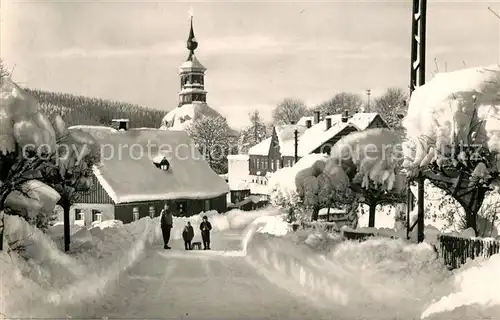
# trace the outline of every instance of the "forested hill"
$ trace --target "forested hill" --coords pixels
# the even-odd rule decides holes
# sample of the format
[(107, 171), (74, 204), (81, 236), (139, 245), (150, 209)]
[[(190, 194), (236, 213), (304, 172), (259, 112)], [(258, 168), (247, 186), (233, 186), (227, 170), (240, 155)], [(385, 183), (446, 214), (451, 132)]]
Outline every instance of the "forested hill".
[(112, 125), (111, 119), (126, 118), (130, 120), (130, 127), (147, 127), (160, 128), (161, 120), (167, 111), (163, 111), (139, 106), (134, 104), (75, 95), (63, 93), (50, 92), (36, 89), (25, 89), (36, 97), (40, 104), (41, 111), (51, 119), (56, 115), (60, 114), (68, 125)]

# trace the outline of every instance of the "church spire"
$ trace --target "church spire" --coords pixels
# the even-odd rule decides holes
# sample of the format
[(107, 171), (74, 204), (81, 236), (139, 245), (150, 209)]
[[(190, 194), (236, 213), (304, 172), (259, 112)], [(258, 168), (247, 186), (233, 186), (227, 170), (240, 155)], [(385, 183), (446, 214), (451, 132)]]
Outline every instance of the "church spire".
[(179, 107), (186, 104), (199, 103), (206, 103), (206, 97), (207, 93), (204, 89), (204, 74), (206, 69), (197, 59), (194, 52), (198, 45), (194, 34), (193, 21), (193, 16), (192, 11), (190, 13), (191, 19), (189, 35), (187, 41), (186, 46), (189, 51), (189, 55), (186, 61), (179, 68), (181, 84), (181, 90), (179, 93)]
[(193, 23), (193, 16), (191, 13), (190, 24), (190, 30), (187, 42), (187, 49), (190, 50), (190, 57), (194, 54), (194, 50), (198, 47), (198, 43), (196, 39), (194, 34)]

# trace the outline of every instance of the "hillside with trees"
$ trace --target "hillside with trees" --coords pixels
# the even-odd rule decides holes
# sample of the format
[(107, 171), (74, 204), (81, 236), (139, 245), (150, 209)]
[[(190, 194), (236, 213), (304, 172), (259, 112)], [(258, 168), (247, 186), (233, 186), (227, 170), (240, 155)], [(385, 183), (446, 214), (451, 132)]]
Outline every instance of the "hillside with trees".
[(30, 89), (26, 88), (25, 90), (39, 101), (40, 105), (39, 110), (51, 119), (60, 114), (64, 120), (69, 126), (74, 125), (112, 125), (112, 119), (121, 118), (125, 118), (130, 119), (132, 127), (149, 127), (158, 128), (166, 111), (142, 107), (138, 105), (123, 102), (80, 96), (64, 93), (51, 92), (35, 89)]

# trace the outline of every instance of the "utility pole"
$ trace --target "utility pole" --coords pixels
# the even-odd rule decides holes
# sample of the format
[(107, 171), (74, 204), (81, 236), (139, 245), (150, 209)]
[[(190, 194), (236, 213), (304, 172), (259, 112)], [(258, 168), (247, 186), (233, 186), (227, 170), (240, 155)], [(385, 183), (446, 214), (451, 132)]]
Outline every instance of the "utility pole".
[(370, 112), (370, 103), (371, 89), (367, 89), (366, 91), (367, 97), (367, 108), (366, 112)]
[(299, 130), (295, 129), (294, 134), (294, 163), (297, 163), (298, 161), (298, 131)]
[[(410, 89), (410, 96), (417, 87), (425, 84), (426, 54), (426, 26), (427, 0), (413, 0), (412, 17), (411, 52)], [(418, 195), (417, 199), (418, 207), (417, 206), (418, 214), (417, 222), (418, 238), (418, 242), (423, 242), (425, 237), (424, 232), (424, 183), (425, 179), (421, 171), (419, 172), (416, 179), (418, 186)], [(407, 230), (407, 235), (408, 239), (411, 231), (409, 212), (411, 197), (408, 197)], [(407, 187), (410, 188), (410, 182)]]

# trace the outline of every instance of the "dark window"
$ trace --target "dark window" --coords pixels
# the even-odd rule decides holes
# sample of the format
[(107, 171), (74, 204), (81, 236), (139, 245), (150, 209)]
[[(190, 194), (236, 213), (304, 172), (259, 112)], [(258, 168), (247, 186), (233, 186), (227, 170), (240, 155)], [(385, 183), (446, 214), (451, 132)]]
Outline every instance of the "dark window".
[(75, 220), (84, 220), (83, 214), (81, 209), (75, 209)]
[(187, 212), (187, 201), (179, 201), (181, 202), (177, 202), (177, 210), (181, 215)]
[(97, 221), (101, 221), (102, 216), (102, 212), (99, 210), (92, 209), (92, 222)]

